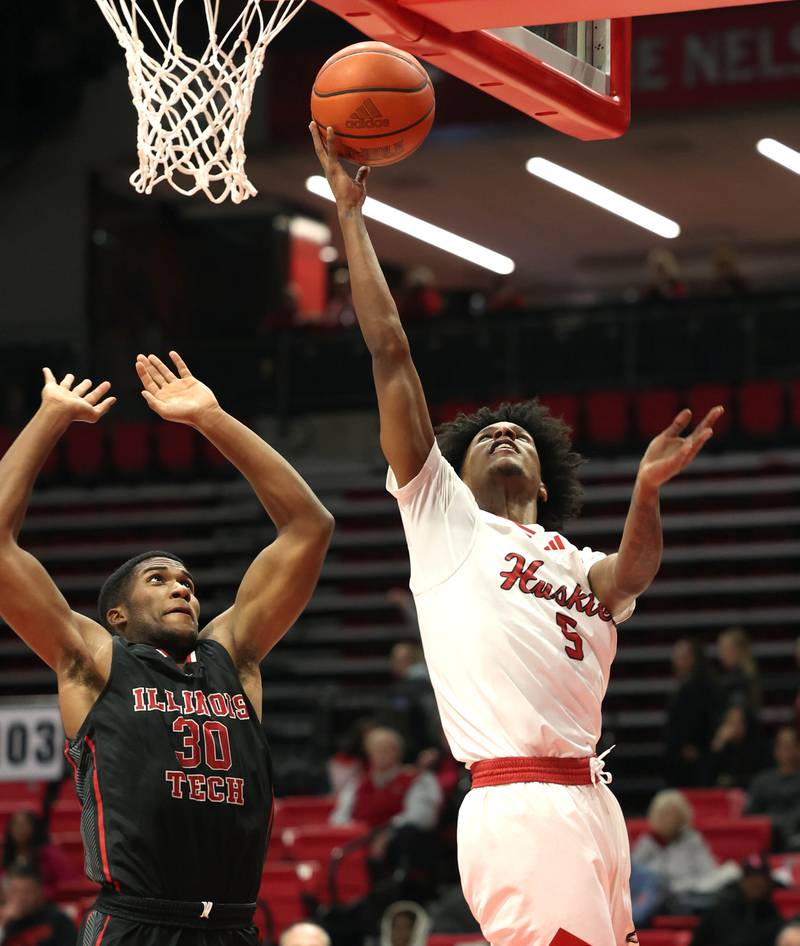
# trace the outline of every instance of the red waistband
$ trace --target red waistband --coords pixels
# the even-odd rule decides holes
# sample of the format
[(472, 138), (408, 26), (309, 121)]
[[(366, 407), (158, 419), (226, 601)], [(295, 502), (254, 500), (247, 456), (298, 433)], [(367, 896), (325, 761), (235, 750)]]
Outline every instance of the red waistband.
[(472, 788), (530, 782), (539, 782), (563, 785), (592, 785), (590, 757), (578, 758), (534, 757), (508, 757), (474, 762), (471, 768)]

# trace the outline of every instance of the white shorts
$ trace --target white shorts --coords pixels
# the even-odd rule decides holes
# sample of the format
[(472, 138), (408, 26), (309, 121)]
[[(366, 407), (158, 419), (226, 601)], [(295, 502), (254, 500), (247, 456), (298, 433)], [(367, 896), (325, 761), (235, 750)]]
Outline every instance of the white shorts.
[(630, 851), (625, 822), (617, 799), (605, 785), (562, 785), (532, 782), (471, 789), (461, 806), (458, 822), (458, 859), (464, 895), (490, 946), (549, 946), (561, 929), (592, 946), (624, 946), (635, 939), (630, 897)]

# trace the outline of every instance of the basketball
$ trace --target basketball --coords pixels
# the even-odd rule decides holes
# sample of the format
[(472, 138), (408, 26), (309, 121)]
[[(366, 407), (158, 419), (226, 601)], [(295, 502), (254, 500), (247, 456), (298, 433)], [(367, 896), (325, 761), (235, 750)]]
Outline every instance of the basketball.
[(326, 127), (332, 127), (336, 135), (339, 155), (353, 162), (371, 166), (385, 166), (401, 161), (418, 149), (425, 139), (433, 123), (435, 108), (434, 91), (427, 72), (412, 55), (381, 42), (363, 42), (346, 47), (327, 60), (318, 72), (311, 92), (311, 114), (324, 136)]

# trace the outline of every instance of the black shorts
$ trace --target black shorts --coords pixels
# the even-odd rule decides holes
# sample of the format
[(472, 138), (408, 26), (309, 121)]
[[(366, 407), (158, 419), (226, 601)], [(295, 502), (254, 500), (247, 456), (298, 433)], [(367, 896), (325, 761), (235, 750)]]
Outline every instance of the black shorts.
[(78, 936), (78, 946), (259, 946), (259, 936), (255, 926), (231, 930), (210, 930), (143, 923), (108, 915), (97, 910), (91, 910), (85, 917)]

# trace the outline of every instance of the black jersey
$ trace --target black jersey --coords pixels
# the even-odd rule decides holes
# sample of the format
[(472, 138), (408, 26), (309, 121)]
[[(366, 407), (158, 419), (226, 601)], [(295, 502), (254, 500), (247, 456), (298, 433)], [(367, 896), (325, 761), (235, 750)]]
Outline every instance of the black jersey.
[(272, 774), (266, 737), (227, 651), (214, 640), (201, 640), (182, 668), (163, 650), (114, 638), (109, 681), (75, 738), (67, 742), (66, 755), (74, 770), (76, 788), (82, 807), (81, 823), (87, 876), (109, 888), (133, 896), (167, 900), (248, 903), (256, 901), (271, 826)]

